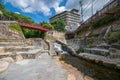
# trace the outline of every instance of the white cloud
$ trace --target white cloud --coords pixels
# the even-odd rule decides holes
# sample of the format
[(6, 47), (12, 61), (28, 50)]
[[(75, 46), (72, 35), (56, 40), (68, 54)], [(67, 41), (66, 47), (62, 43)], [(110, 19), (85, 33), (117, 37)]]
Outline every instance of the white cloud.
[(21, 14), (19, 12), (15, 12), (17, 14)]
[(51, 14), (51, 8), (54, 8), (57, 14), (58, 13), (62, 11), (66, 10), (64, 6), (59, 6), (60, 4), (63, 0), (3, 0), (6, 2), (10, 3), (15, 7), (20, 9), (24, 12), (32, 13), (37, 12), (42, 12), (45, 16), (46, 14), (46, 16)]
[[(55, 13), (59, 13), (66, 10), (70, 10), (74, 8), (74, 9), (78, 9), (79, 11), (80, 7), (79, 2), (81, 0), (67, 0), (67, 2), (65, 6), (59, 6), (62, 1), (65, 1), (63, 0), (3, 0), (6, 2), (10, 3), (15, 7), (20, 9), (24, 12), (32, 13), (39, 12), (37, 13), (42, 13), (47, 16), (50, 15), (51, 15), (52, 11), (51, 13), (51, 8), (55, 8), (53, 9), (57, 12)], [(83, 13), (84, 18), (83, 16), (84, 20), (85, 20), (91, 16), (91, 0), (82, 0), (83, 2), (83, 8), (84, 14)], [(104, 4), (110, 0), (93, 0), (95, 1), (94, 4), (94, 13), (101, 8), (102, 8), (103, 5), (106, 5)]]
[(58, 13), (60, 13), (66, 10), (67, 9), (63, 6), (55, 8), (55, 11)]
[(79, 9), (79, 1), (81, 0), (68, 0), (66, 4), (66, 9), (70, 10), (74, 8), (77, 9)]

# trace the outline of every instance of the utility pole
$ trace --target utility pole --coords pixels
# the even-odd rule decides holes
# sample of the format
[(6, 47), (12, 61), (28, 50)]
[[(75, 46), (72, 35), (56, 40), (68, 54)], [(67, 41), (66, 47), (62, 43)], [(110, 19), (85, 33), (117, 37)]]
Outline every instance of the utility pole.
[(80, 17), (81, 15), (80, 23), (83, 23), (83, 5), (82, 0), (79, 1), (80, 9)]
[(93, 4), (94, 0), (90, 0), (92, 1), (91, 4), (91, 13), (93, 17)]

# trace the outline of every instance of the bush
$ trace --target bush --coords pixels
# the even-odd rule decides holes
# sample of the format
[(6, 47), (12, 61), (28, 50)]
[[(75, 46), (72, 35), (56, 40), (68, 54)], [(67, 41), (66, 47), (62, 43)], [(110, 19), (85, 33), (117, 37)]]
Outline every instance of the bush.
[(46, 34), (44, 38), (46, 40), (55, 41), (55, 39), (52, 35)]
[(9, 27), (10, 29), (19, 33), (23, 35), (23, 32), (21, 28), (18, 24), (10, 24)]
[(90, 27), (90, 29), (94, 29), (100, 27), (101, 27), (101, 26), (106, 24), (117, 20), (120, 19), (120, 16), (111, 16), (113, 17), (104, 18), (95, 22), (94, 21)]
[(84, 48), (82, 47), (80, 47), (77, 52), (77, 53), (84, 52)]
[(109, 43), (113, 43), (119, 41), (120, 39), (120, 31), (116, 31), (118, 32), (110, 32), (107, 36), (107, 40)]

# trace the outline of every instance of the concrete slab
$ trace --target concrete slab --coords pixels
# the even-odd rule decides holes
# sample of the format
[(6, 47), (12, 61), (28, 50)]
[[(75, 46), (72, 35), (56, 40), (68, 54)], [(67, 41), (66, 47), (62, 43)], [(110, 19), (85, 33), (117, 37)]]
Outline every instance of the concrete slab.
[(13, 64), (11, 64), (11, 65), (7, 71), (1, 74), (0, 75), (0, 80), (67, 80), (67, 74), (60, 63), (56, 61), (53, 57), (49, 56), (48, 53), (46, 53), (42, 54), (39, 58), (39, 59), (24, 60), (17, 62)]

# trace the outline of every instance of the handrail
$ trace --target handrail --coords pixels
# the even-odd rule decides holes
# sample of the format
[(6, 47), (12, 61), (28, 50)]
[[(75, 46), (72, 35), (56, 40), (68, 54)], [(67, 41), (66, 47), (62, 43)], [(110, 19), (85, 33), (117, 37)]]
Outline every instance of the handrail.
[(119, 5), (119, 3), (118, 3), (120, 0), (112, 0), (112, 1), (108, 3), (110, 4), (105, 5), (102, 9), (98, 11), (92, 16), (83, 23), (86, 24), (92, 20), (96, 19), (99, 15), (100, 16), (108, 11), (113, 8)]
[(22, 27), (31, 29), (38, 30), (43, 31), (41, 32), (46, 32), (50, 30), (50, 29), (45, 28), (39, 25), (34, 24), (30, 23), (22, 22), (23, 21), (18, 21), (18, 24)]
[[(104, 13), (108, 12), (112, 9), (118, 6), (120, 6), (120, 0), (113, 0), (109, 2), (104, 6), (103, 7), (102, 9), (98, 11), (92, 16), (82, 23), (80, 27), (76, 30), (75, 31), (75, 32), (79, 30), (79, 29), (83, 27), (89, 23), (92, 22), (103, 15)], [(73, 33), (73, 32), (72, 31), (72, 33)]]

